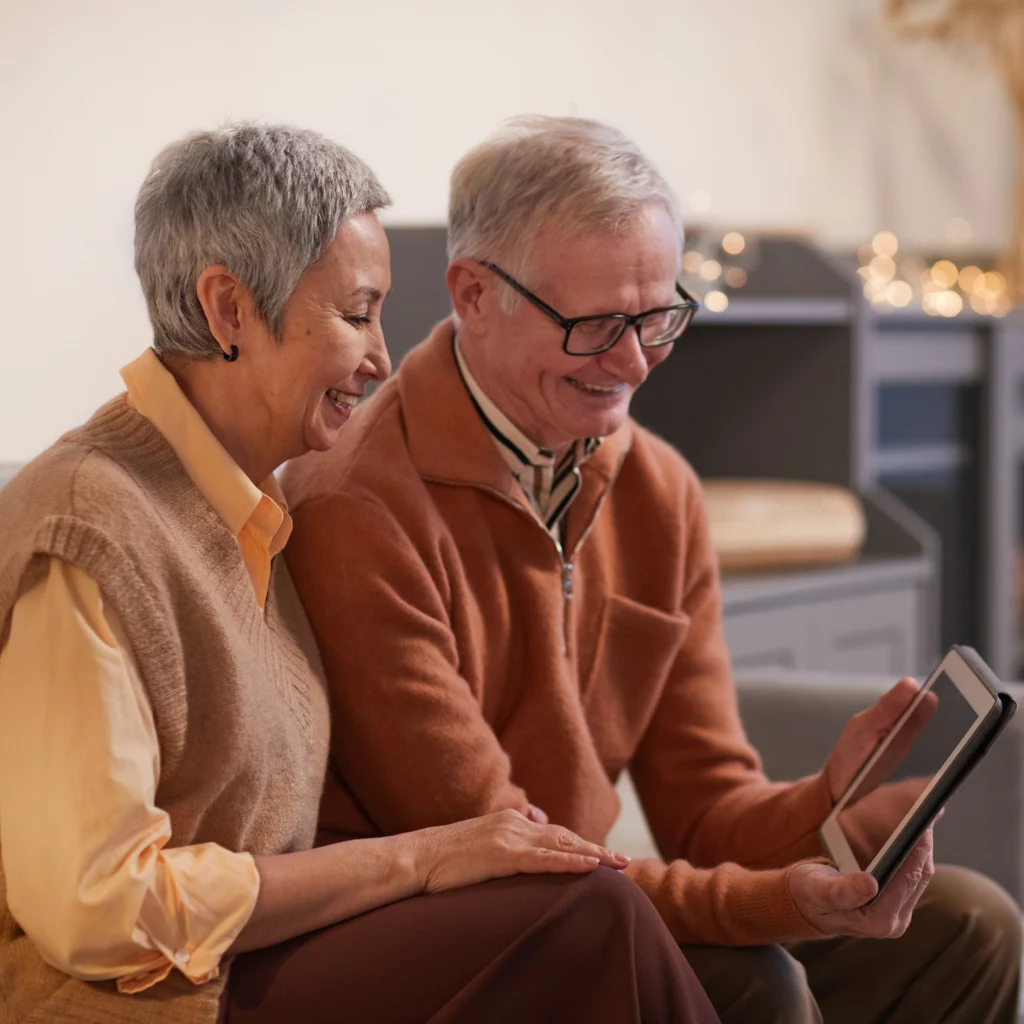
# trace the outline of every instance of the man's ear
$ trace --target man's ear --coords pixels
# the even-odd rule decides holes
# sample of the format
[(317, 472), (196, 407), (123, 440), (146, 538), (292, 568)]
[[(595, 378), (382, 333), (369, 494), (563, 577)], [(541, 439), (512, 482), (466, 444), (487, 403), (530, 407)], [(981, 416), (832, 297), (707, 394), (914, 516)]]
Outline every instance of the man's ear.
[(483, 308), (485, 300), (494, 301), (493, 295), (488, 294), (494, 287), (495, 279), (489, 271), (474, 260), (459, 257), (450, 263), (446, 272), (446, 282), (452, 302), (453, 310), (460, 323), (473, 333), (482, 335), (486, 333), (486, 321)]
[(210, 331), (226, 357), (230, 357), (233, 345), (237, 347), (246, 321), (252, 314), (252, 304), (250, 292), (228, 268), (222, 265), (212, 265), (204, 268), (197, 280), (196, 287), (197, 297), (205, 314)]

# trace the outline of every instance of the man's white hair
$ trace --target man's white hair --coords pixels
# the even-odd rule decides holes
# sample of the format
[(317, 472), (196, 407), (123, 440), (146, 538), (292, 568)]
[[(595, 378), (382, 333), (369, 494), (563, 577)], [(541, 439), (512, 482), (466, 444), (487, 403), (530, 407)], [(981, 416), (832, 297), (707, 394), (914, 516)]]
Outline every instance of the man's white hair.
[(166, 147), (155, 160), (139, 192), (136, 204), (135, 264), (147, 302), (156, 350), (205, 360), (221, 355), (196, 294), (198, 276), (206, 266), (224, 264), (251, 290), (257, 312), (275, 336), (280, 337), (284, 307), (300, 277), (321, 258), (345, 219), (389, 205), (390, 198), (368, 166), (346, 149), (314, 131), (283, 125), (236, 123), (216, 130), (196, 132)]
[[(505, 271), (526, 283), (530, 277), (530, 264), (534, 241), (542, 228), (555, 222), (567, 235), (620, 230), (631, 222), (647, 203), (662, 203), (676, 224), (681, 252), (683, 239), (681, 208), (672, 188), (636, 145), (617, 129), (593, 120), (525, 114), (506, 121), (495, 134), (468, 152), (455, 166), (451, 179), (447, 246), (449, 259), (466, 258), (499, 263)], [(510, 311), (519, 297), (511, 288), (503, 290), (504, 307)]]

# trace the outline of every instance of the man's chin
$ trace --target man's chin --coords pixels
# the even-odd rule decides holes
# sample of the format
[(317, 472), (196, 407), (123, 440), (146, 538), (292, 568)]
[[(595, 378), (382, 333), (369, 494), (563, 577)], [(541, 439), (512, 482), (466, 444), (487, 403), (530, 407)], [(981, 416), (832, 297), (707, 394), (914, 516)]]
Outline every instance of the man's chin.
[(576, 419), (567, 432), (575, 439), (594, 438), (601, 438), (609, 436), (619, 430), (628, 416), (628, 407), (623, 411), (617, 411), (613, 414), (606, 413), (600, 416), (593, 416)]

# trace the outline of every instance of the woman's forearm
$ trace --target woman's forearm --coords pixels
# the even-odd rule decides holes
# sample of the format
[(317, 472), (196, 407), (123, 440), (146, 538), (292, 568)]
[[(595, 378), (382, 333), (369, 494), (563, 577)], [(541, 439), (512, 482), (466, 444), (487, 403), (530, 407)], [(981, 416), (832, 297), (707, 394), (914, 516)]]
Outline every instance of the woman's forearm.
[(260, 889), (255, 908), (249, 920), (228, 952), (233, 954), (263, 948), (422, 892), (423, 884), (417, 873), (413, 839), (407, 835), (354, 840), (296, 853), (254, 858), (260, 877)]
[(531, 821), (515, 810), (507, 809), (486, 816), (390, 837), (354, 840), (299, 853), (254, 858), (260, 877), (260, 890), (253, 913), (228, 953), (237, 953), (269, 946), (420, 893), (441, 891), (519, 873), (589, 872), (601, 864), (621, 870), (630, 859), (584, 840), (566, 828)]

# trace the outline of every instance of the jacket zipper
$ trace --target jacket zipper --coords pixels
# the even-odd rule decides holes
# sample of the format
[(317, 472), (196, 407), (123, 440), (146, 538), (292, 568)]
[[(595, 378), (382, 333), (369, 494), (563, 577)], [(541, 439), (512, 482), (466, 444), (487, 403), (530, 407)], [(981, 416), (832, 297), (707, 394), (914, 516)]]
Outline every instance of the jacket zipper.
[[(561, 571), (561, 585), (563, 614), (562, 647), (563, 656), (569, 657), (569, 619), (570, 605), (574, 592), (574, 560), (591, 532), (607, 496), (617, 477), (628, 452), (628, 448), (622, 455), (598, 500), (591, 518), (572, 551), (567, 559), (562, 545), (543, 525), (532, 511), (500, 491), (485, 484), (468, 484), (491, 494), (526, 516), (536, 526), (540, 529), (551, 542), (558, 558)], [(437, 479), (438, 483), (452, 483), (445, 480)]]

